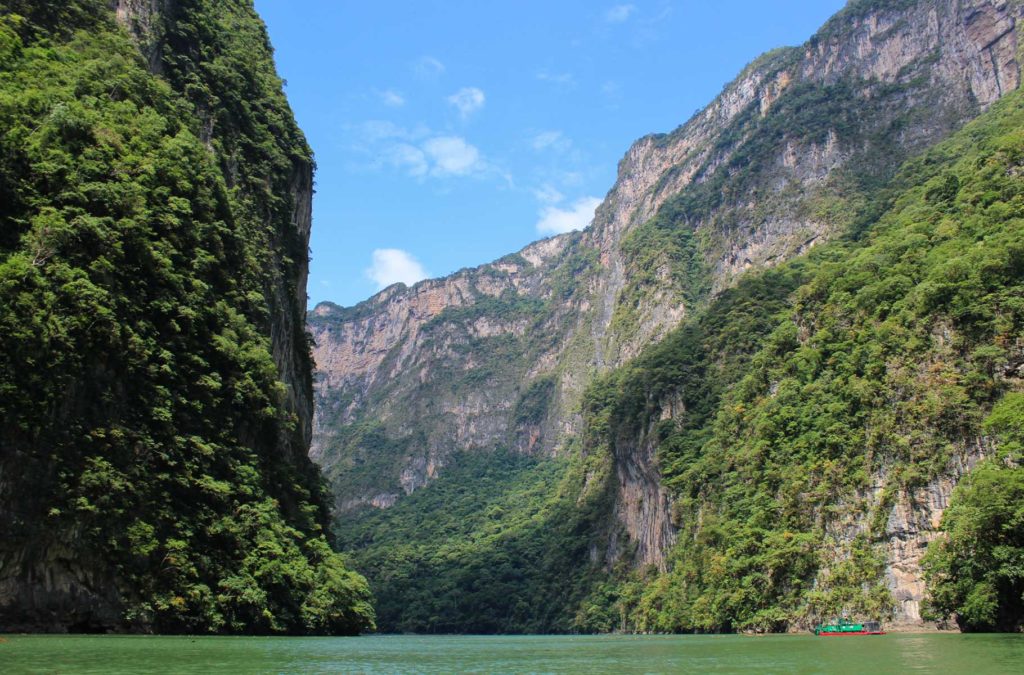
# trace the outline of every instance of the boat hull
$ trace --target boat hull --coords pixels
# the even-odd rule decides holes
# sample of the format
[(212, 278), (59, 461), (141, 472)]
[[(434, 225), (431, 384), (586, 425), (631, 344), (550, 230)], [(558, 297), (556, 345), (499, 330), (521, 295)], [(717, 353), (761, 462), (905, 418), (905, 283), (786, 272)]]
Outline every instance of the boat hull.
[(843, 632), (821, 632), (817, 633), (817, 636), (853, 636), (876, 635), (885, 635), (885, 631), (847, 631)]

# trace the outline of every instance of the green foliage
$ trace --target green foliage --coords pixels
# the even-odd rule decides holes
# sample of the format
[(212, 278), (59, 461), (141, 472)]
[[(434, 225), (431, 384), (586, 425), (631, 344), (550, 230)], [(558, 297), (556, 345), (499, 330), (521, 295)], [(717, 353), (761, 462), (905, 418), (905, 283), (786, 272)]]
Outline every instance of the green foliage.
[(529, 384), (517, 403), (513, 419), (516, 426), (535, 424), (540, 424), (549, 411), (551, 401), (557, 386), (557, 381), (554, 375), (545, 375), (537, 378)]
[[(377, 601), (378, 626), (384, 632), (453, 633), (517, 633), (566, 632), (573, 627), (575, 609), (594, 579), (602, 575), (589, 564), (589, 547), (594, 538), (595, 514), (607, 507), (607, 491), (598, 488), (575, 499), (586, 468), (579, 462), (571, 466), (560, 460), (538, 460), (501, 450), (489, 453), (478, 452), (457, 454), (439, 478), (383, 511), (369, 509), (342, 517), (337, 524), (339, 542), (354, 553), (354, 562), (366, 574)], [(596, 473), (591, 475), (595, 485), (605, 485)]]
[(985, 420), (984, 428), (987, 433), (998, 439), (1000, 452), (1008, 464), (1019, 464), (1024, 458), (1024, 394), (1016, 391), (1005, 395), (993, 409), (991, 413)]
[[(877, 544), (890, 505), (885, 495), (924, 484), (948, 469), (951, 456), (980, 435), (985, 414), (1015, 384), (1008, 376), (1020, 363), (1020, 337), (1024, 323), (1024, 192), (1017, 174), (1024, 148), (1022, 96), (1013, 94), (961, 133), (904, 167), (884, 201), (894, 206), (859, 238), (829, 244), (803, 260), (743, 280), (663, 341), (592, 387), (587, 415), (591, 450), (614, 453), (617, 443), (654, 432), (665, 483), (676, 491), (675, 520), (681, 531), (665, 575), (639, 574), (603, 596), (618, 605), (625, 624), (642, 631), (780, 630), (844, 609), (879, 618), (891, 608)], [(960, 601), (980, 618), (991, 618), (999, 602), (1020, 592), (987, 581), (937, 604), (947, 613)], [(1012, 392), (989, 418), (988, 432), (1013, 428), (1021, 403)], [(851, 539), (836, 538), (835, 530), (875, 509), (869, 530)], [(889, 481), (876, 504), (863, 497), (884, 469)], [(1008, 482), (992, 505), (1021, 503)], [(1013, 576), (1017, 558), (1004, 547), (1003, 579)], [(669, 402), (677, 412), (672, 422), (655, 422)], [(1018, 440), (1006, 438), (1008, 452), (1019, 452)], [(959, 549), (954, 559), (980, 564)], [(1019, 470), (1003, 467), (1007, 480)]]
[(570, 246), (567, 253), (559, 265), (548, 275), (554, 302), (564, 301), (574, 296), (594, 274), (600, 265), (598, 249), (590, 247), (580, 247), (578, 237)]
[[(325, 540), (326, 510), (317, 473), (304, 456), (293, 454), (299, 430), (272, 354), (270, 322), (290, 311), (301, 317), (301, 307), (277, 306), (275, 287), (297, 280), (295, 240), (289, 185), (310, 159), (279, 88), (262, 27), (248, 2), (182, 1), (175, 42), (166, 51), (169, 83), (148, 73), (135, 46), (115, 23), (107, 2), (80, 0), (64, 3), (12, 3), (26, 14), (0, 16), (0, 319), (0, 468), (19, 475), (0, 492), (4, 553), (70, 545), (118, 599), (124, 622), (111, 628), (181, 632), (355, 632), (373, 623), (365, 580), (347, 570)], [(212, 132), (199, 120), (217, 118)]]
[(683, 434), (672, 447), (663, 446), (662, 462), (672, 463), (688, 444), (701, 444), (700, 433), (716, 409), (723, 390), (742, 376), (749, 360), (775, 325), (779, 314), (786, 309), (789, 296), (804, 279), (803, 266), (795, 265), (744, 277), (735, 288), (724, 290), (708, 307), (663, 340), (645, 350), (638, 358), (591, 386), (588, 395), (592, 401), (603, 401), (607, 407), (609, 429), (619, 436), (629, 438), (645, 432), (647, 423), (671, 397), (677, 396), (685, 412), (678, 430)]
[(682, 205), (682, 199), (673, 199), (664, 204), (655, 217), (630, 232), (622, 243), (621, 250), (625, 263), (633, 272), (618, 297), (611, 327), (620, 335), (626, 335), (639, 324), (638, 312), (646, 294), (653, 288), (678, 288), (679, 298), (688, 307), (696, 307), (710, 291), (710, 276), (693, 232), (687, 225), (687, 213)]
[(947, 536), (932, 543), (924, 560), (930, 597), (928, 609), (936, 618), (948, 619), (952, 614), (963, 631), (1020, 631), (1024, 626), (1024, 470), (1021, 466), (1021, 452), (1024, 447), (1024, 393), (1014, 392), (1006, 395), (993, 410), (985, 424), (986, 431), (995, 435), (1000, 445), (998, 456), (981, 462), (961, 482), (954, 491), (949, 507), (943, 515), (942, 528)]
[(507, 290), (499, 296), (495, 296), (479, 293), (472, 304), (446, 307), (422, 327), (425, 332), (437, 326), (447, 323), (467, 324), (484, 317), (491, 321), (510, 321), (522, 319), (530, 320), (536, 318), (544, 306), (543, 301), (533, 297), (519, 294), (512, 290)]
[(844, 8), (830, 18), (826, 23), (811, 40), (812, 44), (827, 41), (849, 30), (850, 24), (863, 20), (869, 15), (882, 13), (888, 11), (896, 11), (906, 9), (922, 1), (920, 0), (849, 0)]
[(375, 490), (382, 491), (398, 491), (401, 468), (408, 459), (408, 451), (411, 439), (395, 440), (390, 437), (382, 424), (373, 422), (357, 422), (349, 425), (341, 425), (331, 429), (325, 451), (338, 458), (325, 473), (336, 493), (349, 495), (362, 494)]

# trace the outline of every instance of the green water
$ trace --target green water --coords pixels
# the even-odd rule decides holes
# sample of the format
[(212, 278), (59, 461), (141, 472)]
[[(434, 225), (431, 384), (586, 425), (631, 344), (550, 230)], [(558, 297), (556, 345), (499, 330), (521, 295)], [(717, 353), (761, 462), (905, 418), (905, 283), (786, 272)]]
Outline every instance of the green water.
[(7, 636), (0, 639), (0, 673), (203, 673), (581, 673), (592, 675), (603, 673), (875, 673), (1024, 673), (1024, 635), (964, 635), (944, 634), (822, 638), (810, 636), (689, 636), (667, 637), (633, 636), (420, 637), (414, 636), (377, 636), (354, 638), (274, 638), (86, 636)]

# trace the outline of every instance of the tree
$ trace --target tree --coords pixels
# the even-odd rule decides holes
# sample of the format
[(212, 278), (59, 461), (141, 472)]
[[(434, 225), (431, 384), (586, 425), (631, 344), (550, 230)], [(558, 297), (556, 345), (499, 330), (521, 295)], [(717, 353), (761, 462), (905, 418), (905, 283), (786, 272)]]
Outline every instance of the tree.
[(985, 422), (985, 430), (998, 438), (1000, 450), (996, 457), (981, 462), (957, 487), (942, 521), (942, 528), (947, 537), (932, 543), (924, 562), (930, 595), (929, 610), (936, 619), (954, 616), (963, 631), (1019, 631), (1024, 625), (1024, 468), (1020, 466), (1024, 436), (1024, 393), (1015, 392), (1005, 396)]

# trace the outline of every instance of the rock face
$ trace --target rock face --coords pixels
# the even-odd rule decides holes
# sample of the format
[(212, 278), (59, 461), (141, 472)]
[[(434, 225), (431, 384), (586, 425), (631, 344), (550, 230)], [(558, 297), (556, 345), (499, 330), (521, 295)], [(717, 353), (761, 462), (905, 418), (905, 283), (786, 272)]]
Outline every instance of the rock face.
[(982, 439), (977, 439), (959, 453), (944, 475), (937, 478), (924, 487), (911, 491), (901, 491), (892, 507), (886, 526), (887, 550), (886, 582), (897, 604), (894, 617), (896, 624), (918, 626), (925, 625), (921, 615), (921, 604), (925, 597), (925, 586), (922, 575), (921, 560), (929, 544), (937, 535), (942, 516), (949, 503), (954, 488), (961, 477), (967, 474), (974, 465), (991, 452)]
[[(357, 443), (339, 453), (338, 446), (352, 443), (350, 431), (367, 421), (382, 424), (393, 443), (382, 458), (388, 465), (380, 475), (368, 476), (356, 491), (339, 491), (336, 496), (341, 507), (371, 502), (389, 505), (395, 500), (378, 496), (413, 492), (438, 474), (454, 449), (488, 449), (504, 444), (529, 453), (552, 452), (541, 440), (552, 436), (547, 406), (552, 394), (551, 370), (557, 365), (558, 350), (576, 322), (579, 309), (572, 301), (549, 312), (558, 284), (553, 282), (554, 266), (578, 244), (579, 235), (567, 235), (539, 242), (497, 263), (442, 279), (422, 282), (411, 289), (396, 285), (351, 310), (323, 303), (312, 312), (309, 320), (317, 363), (315, 431), (311, 455), (331, 475), (339, 474), (354, 461), (363, 462), (364, 452)], [(542, 397), (526, 412), (524, 397)], [(534, 342), (540, 333), (551, 336), (547, 345)]]
[[(453, 452), (503, 447), (541, 455), (562, 454), (581, 430), (579, 408), (583, 388), (598, 374), (622, 364), (677, 325), (693, 306), (730, 285), (745, 271), (777, 265), (858, 224), (857, 196), (884, 182), (902, 160), (948, 135), (1020, 84), (1017, 28), (1022, 9), (1015, 3), (993, 0), (925, 0), (891, 3), (852, 2), (802, 47), (773, 51), (754, 62), (713, 101), (678, 130), (637, 140), (620, 162), (617, 180), (587, 230), (540, 242), (495, 263), (410, 287), (394, 286), (352, 309), (320, 304), (310, 318), (317, 372), (313, 456), (333, 479), (337, 505), (343, 510), (369, 503), (383, 509), (443, 471)], [(635, 564), (662, 566), (675, 535), (670, 518), (671, 497), (662, 485), (651, 439), (621, 439), (613, 450), (617, 485), (609, 532), (619, 523), (636, 549)], [(903, 525), (893, 527), (893, 584), (917, 598), (915, 551), (926, 539), (947, 492), (937, 485), (932, 506), (907, 508)], [(685, 223), (694, 236), (689, 243), (658, 241), (658, 218)], [(628, 545), (614, 533), (608, 550), (594, 554), (611, 565)], [(373, 437), (355, 431), (376, 424)], [(665, 401), (663, 415), (675, 414)]]
[(885, 564), (884, 583), (890, 592), (894, 603), (887, 625), (901, 628), (924, 629), (935, 626), (921, 617), (921, 606), (926, 594), (921, 562), (929, 543), (938, 536), (940, 523), (957, 483), (978, 461), (992, 454), (993, 449), (985, 438), (974, 438), (964, 443), (956, 452), (943, 473), (926, 484), (910, 490), (901, 489), (892, 494), (885, 493), (889, 477), (884, 473), (874, 476), (872, 489), (848, 503), (840, 504), (838, 510), (843, 514), (829, 525), (823, 572), (819, 572), (818, 582), (827, 586), (831, 566), (849, 558), (848, 546), (859, 536), (871, 536), (870, 515), (881, 512), (885, 518), (878, 537), (883, 543)]
[(270, 309), (269, 333), (271, 338), (273, 356), (282, 382), (286, 385), (287, 406), (295, 420), (295, 433), (284, 433), (280, 440), (281, 447), (297, 462), (305, 462), (312, 442), (313, 401), (312, 388), (312, 365), (306, 333), (306, 291), (308, 276), (308, 251), (312, 225), (313, 169), (311, 163), (294, 161), (289, 185), (289, 195), (292, 206), (290, 226), (282, 237), (282, 243), (274, 249), (274, 264), (277, 271), (269, 288), (265, 291)]
[(173, 11), (176, 5), (176, 0), (110, 0), (112, 6), (115, 10), (118, 22), (130, 31), (138, 44), (149, 65), (150, 70), (155, 73), (161, 73), (163, 69), (160, 51), (164, 43), (164, 18)]

